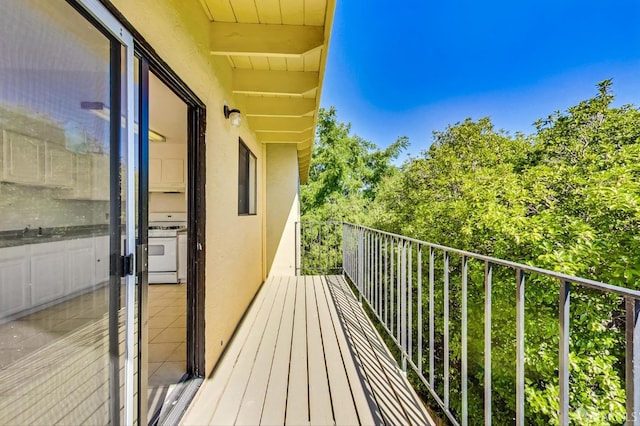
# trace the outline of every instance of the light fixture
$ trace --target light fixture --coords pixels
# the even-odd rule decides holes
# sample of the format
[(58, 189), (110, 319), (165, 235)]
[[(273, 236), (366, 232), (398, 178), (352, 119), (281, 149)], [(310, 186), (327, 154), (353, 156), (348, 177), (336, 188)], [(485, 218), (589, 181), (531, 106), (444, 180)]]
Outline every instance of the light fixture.
[(242, 119), (242, 117), (241, 113), (239, 109), (230, 109), (227, 104), (225, 104), (223, 109), (225, 118), (230, 120), (231, 125), (235, 127), (239, 127), (241, 123)]
[[(101, 102), (93, 102), (81, 101), (81, 108), (88, 111), (101, 118), (106, 120), (110, 120), (110, 109)], [(163, 135), (149, 128), (148, 133), (148, 137), (149, 141), (156, 142), (166, 142), (167, 138)], [(138, 124), (134, 122), (134, 132), (138, 134)], [(126, 127), (126, 119), (122, 116), (122, 127)]]

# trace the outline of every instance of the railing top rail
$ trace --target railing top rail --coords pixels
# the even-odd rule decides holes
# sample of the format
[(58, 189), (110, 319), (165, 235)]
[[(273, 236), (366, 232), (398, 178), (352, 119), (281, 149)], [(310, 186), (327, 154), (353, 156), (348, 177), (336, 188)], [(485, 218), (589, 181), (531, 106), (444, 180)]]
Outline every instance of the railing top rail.
[(528, 265), (471, 252), (428, 242), (360, 225), (344, 222), (344, 224), (352, 227), (374, 232), (409, 242), (411, 242), (451, 253), (454, 253), (471, 258), (488, 262), (495, 265), (500, 265), (527, 272), (546, 276), (556, 279), (581, 285), (588, 288), (610, 292), (626, 297), (631, 297), (640, 300), (640, 291), (588, 279), (548, 270)]

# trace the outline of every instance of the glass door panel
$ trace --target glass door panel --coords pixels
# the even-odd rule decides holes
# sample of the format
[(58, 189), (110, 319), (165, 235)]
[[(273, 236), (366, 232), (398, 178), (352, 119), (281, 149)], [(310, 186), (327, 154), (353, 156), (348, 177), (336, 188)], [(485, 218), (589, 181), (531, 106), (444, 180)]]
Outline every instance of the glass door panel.
[(128, 173), (133, 122), (126, 119), (132, 104), (130, 78), (131, 46), (124, 48), (120, 42), (91, 22), (65, 0), (8, 0), (0, 3), (0, 166), (0, 424), (110, 424), (135, 423), (135, 353), (133, 332), (136, 320), (132, 278), (121, 278), (123, 268), (122, 253), (131, 253), (133, 234), (130, 211), (135, 207), (126, 203), (134, 181)]

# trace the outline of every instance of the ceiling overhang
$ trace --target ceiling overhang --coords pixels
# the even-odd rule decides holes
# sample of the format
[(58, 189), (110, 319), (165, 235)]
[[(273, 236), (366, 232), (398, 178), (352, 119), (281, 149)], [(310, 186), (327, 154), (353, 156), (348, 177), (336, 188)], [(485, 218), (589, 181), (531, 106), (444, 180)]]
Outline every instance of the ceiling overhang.
[(269, 0), (199, 0), (211, 22), (210, 29), (209, 51), (212, 55), (226, 56), (232, 68), (232, 90), (249, 126), (255, 133), (260, 142), (295, 144), (298, 152), (298, 163), (301, 182), (306, 182), (308, 175), (322, 84), (326, 63), (328, 45), (335, 7), (335, 0), (304, 0), (282, 2)]

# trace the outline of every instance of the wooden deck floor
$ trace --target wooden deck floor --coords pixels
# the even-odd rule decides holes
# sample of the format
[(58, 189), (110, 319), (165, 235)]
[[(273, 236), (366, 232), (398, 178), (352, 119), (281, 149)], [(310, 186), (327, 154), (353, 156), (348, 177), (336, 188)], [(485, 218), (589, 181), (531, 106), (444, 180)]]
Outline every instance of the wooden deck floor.
[(308, 276), (304, 277), (274, 277), (265, 283), (213, 374), (203, 384), (182, 421), (186, 425), (255, 425), (259, 424), (326, 425), (387, 424), (391, 425), (414, 424), (424, 425), (433, 423), (341, 276)]

